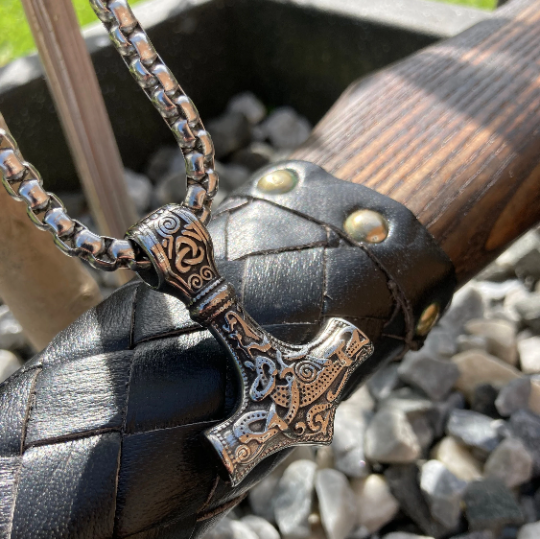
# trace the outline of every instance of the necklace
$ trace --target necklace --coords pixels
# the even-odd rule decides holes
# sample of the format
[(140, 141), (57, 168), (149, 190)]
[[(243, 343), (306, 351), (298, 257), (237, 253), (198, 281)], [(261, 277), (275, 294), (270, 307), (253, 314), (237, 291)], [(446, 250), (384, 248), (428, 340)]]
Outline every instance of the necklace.
[(353, 325), (339, 318), (331, 318), (313, 341), (301, 347), (276, 340), (247, 314), (238, 300), (234, 288), (220, 276), (214, 261), (212, 242), (205, 225), (210, 221), (212, 201), (217, 193), (219, 180), (214, 168), (214, 150), (210, 135), (205, 129), (196, 108), (157, 53), (126, 0), (91, 0), (93, 10), (108, 30), (114, 44), (134, 77), (166, 122), (177, 141), (186, 161), (187, 195), (182, 205), (166, 205), (130, 228), (124, 240), (99, 236), (68, 215), (61, 201), (53, 194), (46, 192), (39, 172), (23, 158), (13, 138), (4, 130), (0, 130), (0, 166), (4, 184), (10, 195), (26, 202), (29, 217), (38, 227), (52, 232), (57, 245), (64, 253), (83, 259), (95, 268), (108, 271), (124, 268), (133, 269), (151, 286), (180, 299), (187, 307), (192, 319), (208, 329), (226, 350), (233, 361), (242, 388), (240, 401), (234, 414), (223, 422), (207, 430), (205, 434), (225, 468), (233, 485), (238, 485), (263, 458), (286, 447), (302, 444), (328, 444), (332, 441), (334, 416), (346, 383), (355, 370), (374, 350), (367, 336)]

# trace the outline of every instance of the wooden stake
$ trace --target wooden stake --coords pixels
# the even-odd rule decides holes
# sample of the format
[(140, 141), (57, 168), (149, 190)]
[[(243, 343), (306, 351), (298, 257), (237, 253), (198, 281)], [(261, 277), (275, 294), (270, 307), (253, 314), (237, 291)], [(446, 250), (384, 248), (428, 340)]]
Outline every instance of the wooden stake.
[[(102, 297), (97, 284), (80, 261), (61, 254), (55, 246), (51, 235), (36, 228), (27, 215), (24, 203), (13, 200), (0, 184), (0, 229), (2, 233), (0, 244), (0, 295), (22, 326), (32, 344), (39, 350), (46, 346), (55, 335), (70, 324), (84, 312), (101, 301)], [(0, 113), (0, 127), (8, 130), (3, 118)]]
[[(137, 215), (126, 188), (122, 163), (93, 66), (80, 31), (76, 15), (70, 0), (21, 0), (47, 75), (47, 79), (90, 207), (101, 234), (122, 238), (126, 230), (138, 220)], [(131, 278), (130, 272), (117, 272), (121, 279)]]

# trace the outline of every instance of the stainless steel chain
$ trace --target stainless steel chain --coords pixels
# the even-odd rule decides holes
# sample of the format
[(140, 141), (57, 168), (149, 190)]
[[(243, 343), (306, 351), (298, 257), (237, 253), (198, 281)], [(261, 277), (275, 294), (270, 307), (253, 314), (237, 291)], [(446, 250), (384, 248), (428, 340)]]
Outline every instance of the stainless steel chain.
[[(214, 148), (210, 135), (205, 129), (195, 105), (183, 91), (174, 76), (157, 53), (148, 36), (132, 12), (127, 0), (90, 0), (93, 9), (108, 31), (113, 42), (133, 76), (169, 126), (177, 141), (186, 161), (187, 193), (183, 205), (188, 208), (205, 224), (209, 221), (212, 201), (218, 191), (219, 179), (214, 167)], [(82, 258), (95, 268), (108, 271), (124, 268), (139, 270), (149, 267), (150, 263), (137, 246), (130, 240), (120, 240), (95, 234), (78, 221), (69, 217), (63, 204), (54, 194), (46, 192), (39, 172), (23, 158), (13, 137), (0, 127), (0, 170), (3, 182), (9, 194), (16, 199), (26, 201), (28, 216), (39, 228), (50, 231), (53, 235), (57, 246), (67, 255)]]

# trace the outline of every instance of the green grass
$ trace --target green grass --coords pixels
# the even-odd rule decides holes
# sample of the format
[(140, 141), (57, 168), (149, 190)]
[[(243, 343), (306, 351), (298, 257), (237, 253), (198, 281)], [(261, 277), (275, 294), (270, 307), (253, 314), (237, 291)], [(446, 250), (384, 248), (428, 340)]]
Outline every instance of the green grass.
[[(20, 0), (0, 0), (0, 66), (4, 65), (13, 59), (31, 52), (35, 47), (31, 33), (25, 19), (24, 14)], [(91, 8), (88, 0), (73, 0), (74, 5), (81, 25), (87, 24), (97, 20)], [(436, 0), (436, 1), (460, 4), (483, 9), (494, 9), (496, 5), (496, 0)], [(133, 4), (142, 0), (131, 0), (132, 5)]]
[(492, 10), (496, 8), (497, 0), (434, 0), (436, 1), (455, 4), (459, 4), (470, 7), (482, 9)]
[[(29, 28), (26, 22), (22, 6), (20, 0), (0, 0), (0, 66), (5, 64), (18, 57), (26, 54), (35, 49), (34, 42)], [(83, 25), (97, 21), (88, 0), (72, 0), (74, 4), (80, 24)], [(142, 0), (131, 0), (131, 5)]]

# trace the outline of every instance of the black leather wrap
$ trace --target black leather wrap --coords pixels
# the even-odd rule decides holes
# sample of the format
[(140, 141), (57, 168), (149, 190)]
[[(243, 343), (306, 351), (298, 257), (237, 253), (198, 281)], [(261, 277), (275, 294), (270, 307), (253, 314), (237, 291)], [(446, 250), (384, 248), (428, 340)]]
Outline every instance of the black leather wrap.
[[(136, 281), (125, 286), (58, 335), (46, 349), (0, 386), (0, 536), (4, 538), (194, 538), (200, 536), (223, 512), (240, 501), (250, 488), (284, 458), (283, 452), (264, 460), (239, 487), (233, 488), (222, 478), (220, 465), (206, 446), (200, 432), (231, 414), (235, 405), (237, 382), (225, 354), (209, 333), (190, 320), (183, 304)], [(413, 334), (418, 318), (426, 306), (436, 301), (444, 309), (450, 300), (455, 284), (452, 265), (431, 236), (404, 206), (367, 188), (336, 179), (311, 163), (289, 162), (285, 165), (296, 171), (300, 179), (296, 188), (287, 194), (269, 196), (255, 187), (264, 170), (227, 200), (216, 213), (209, 227), (214, 241), (218, 268), (234, 285), (248, 312), (269, 331), (284, 341), (299, 343), (311, 340), (327, 317), (344, 317), (363, 330), (374, 342), (375, 354), (358, 369), (347, 390), (351, 391), (383, 362), (422, 342)], [(390, 228), (388, 238), (379, 244), (358, 245), (343, 232), (343, 222), (352, 211), (364, 208), (376, 210), (387, 218)]]

